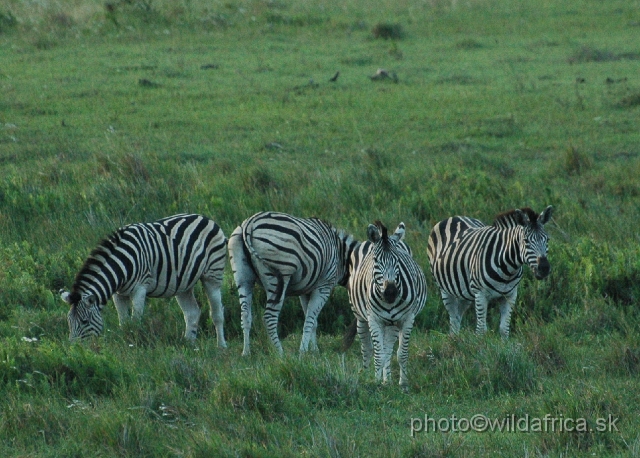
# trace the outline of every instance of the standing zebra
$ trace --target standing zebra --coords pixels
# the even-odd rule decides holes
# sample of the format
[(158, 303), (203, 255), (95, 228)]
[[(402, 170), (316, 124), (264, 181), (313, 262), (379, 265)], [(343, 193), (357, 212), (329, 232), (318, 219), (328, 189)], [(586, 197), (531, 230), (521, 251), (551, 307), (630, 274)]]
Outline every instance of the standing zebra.
[[(408, 351), (408, 344), (415, 317), (423, 309), (427, 296), (427, 286), (423, 271), (413, 259), (409, 248), (403, 241), (405, 230), (405, 223), (400, 223), (393, 235), (389, 236), (386, 228), (379, 220), (374, 224), (368, 226), (368, 241), (361, 244), (352, 254), (348, 290), (351, 306), (356, 318), (357, 333), (360, 339), (364, 368), (368, 368), (373, 353), (377, 380), (386, 383), (389, 379), (391, 358), (395, 343), (399, 336), (397, 356), (400, 369), (400, 385), (404, 387), (408, 385), (407, 371)], [(348, 347), (353, 341), (354, 333), (353, 329), (345, 338)]]
[(487, 226), (475, 219), (457, 216), (446, 219), (435, 225), (429, 237), (428, 254), (432, 272), (441, 292), (444, 304), (450, 315), (450, 333), (458, 334), (463, 313), (474, 303), (477, 321), (476, 332), (482, 334), (487, 331), (486, 317), (489, 300), (500, 299), (500, 333), (504, 339), (508, 337), (512, 309), (517, 297), (517, 288), (523, 274), (523, 265), (528, 264), (537, 279), (543, 279), (550, 273), (550, 265), (547, 258), (548, 236), (543, 226), (551, 219), (552, 206), (548, 206), (539, 216), (530, 208), (516, 209), (497, 216), (492, 226)]
[(230, 261), (238, 291), (241, 308), (241, 319), (244, 337), (243, 355), (250, 355), (250, 332), (252, 321), (252, 293), (254, 284), (258, 279), (268, 295), (264, 319), (268, 335), (279, 353), (283, 353), (277, 330), (278, 319), (285, 296), (299, 296), (305, 317), (300, 351), (317, 350), (316, 336), (317, 318), (334, 287), (339, 284), (345, 287), (348, 277), (348, 261), (351, 253), (358, 243), (349, 235), (316, 218), (307, 219), (276, 212), (260, 212), (246, 219), (230, 236), (229, 247)]
[(190, 340), (196, 339), (199, 318), (201, 313), (193, 292), (196, 281), (201, 280), (210, 303), (211, 315), (216, 330), (218, 347), (226, 347), (223, 330), (224, 312), (220, 291), (226, 259), (226, 239), (220, 227), (213, 221), (203, 216), (194, 214), (179, 214), (150, 223), (132, 224), (121, 228), (104, 240), (93, 250), (76, 277), (71, 292), (61, 292), (61, 298), (72, 306), (68, 315), (71, 340), (99, 334), (103, 331), (102, 309), (112, 295), (121, 326), (128, 318), (130, 309), (133, 305), (133, 318), (140, 319), (143, 313), (146, 297), (170, 297), (175, 296), (183, 312), (186, 325), (185, 337)]

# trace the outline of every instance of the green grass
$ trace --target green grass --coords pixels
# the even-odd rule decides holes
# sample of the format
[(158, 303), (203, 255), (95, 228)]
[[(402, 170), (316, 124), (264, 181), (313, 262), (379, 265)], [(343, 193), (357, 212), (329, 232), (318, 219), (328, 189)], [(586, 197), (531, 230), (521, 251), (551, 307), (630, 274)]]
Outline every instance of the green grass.
[[(37, 2), (10, 0), (0, 5), (0, 408), (0, 455), (5, 456), (430, 456), (639, 456), (638, 413), (640, 250), (637, 222), (640, 216), (639, 49), (636, 42), (640, 13), (630, 2), (518, 0), (339, 2), (157, 0)], [(352, 318), (345, 289), (337, 289), (320, 316), (320, 354), (297, 358), (303, 315), (296, 300), (288, 300), (279, 323), (287, 356), (276, 358), (261, 322), (264, 294), (257, 291), (252, 357), (242, 359), (239, 305), (228, 268), (223, 291), (229, 349), (217, 350), (206, 307), (195, 347), (182, 341), (183, 318), (174, 301), (150, 300), (141, 324), (118, 328), (114, 306), (105, 308), (106, 335), (77, 346), (67, 343), (66, 305), (57, 297), (101, 238), (126, 223), (149, 221), (178, 212), (199, 212), (214, 218), (228, 235), (249, 215), (264, 209), (323, 218), (363, 239), (368, 224), (379, 218), (389, 226), (404, 220), (415, 257), (427, 273), (430, 295), (410, 341), (410, 391), (406, 395), (395, 385), (378, 387), (371, 371), (361, 372), (357, 344), (344, 355), (340, 351), (341, 334)], [(429, 273), (426, 251), (428, 232), (437, 221), (458, 213), (490, 221), (496, 213), (525, 205), (541, 211), (547, 204), (556, 207), (549, 227), (552, 274), (538, 283), (528, 271), (521, 285), (509, 342), (497, 338), (497, 309), (489, 312), (490, 333), (484, 338), (473, 336), (474, 316), (469, 311), (458, 339), (448, 337), (448, 318)], [(618, 432), (462, 433), (419, 433), (411, 437), (411, 418), (435, 417), (584, 417), (592, 428), (599, 417), (619, 417)], [(370, 80), (380, 67), (396, 74), (398, 80)]]

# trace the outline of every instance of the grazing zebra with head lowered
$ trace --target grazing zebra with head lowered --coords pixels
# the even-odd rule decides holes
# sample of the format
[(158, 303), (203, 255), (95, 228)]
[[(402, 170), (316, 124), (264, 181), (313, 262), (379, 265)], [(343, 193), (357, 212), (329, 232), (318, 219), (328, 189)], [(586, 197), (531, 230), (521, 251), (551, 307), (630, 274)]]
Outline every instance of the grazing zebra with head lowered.
[[(350, 268), (351, 272), (348, 284), (348, 291), (351, 304), (356, 320), (357, 335), (360, 337), (364, 368), (368, 368), (373, 353), (377, 380), (385, 383), (389, 380), (391, 358), (395, 343), (399, 336), (397, 356), (400, 369), (400, 385), (404, 387), (408, 385), (407, 371), (408, 351), (408, 344), (415, 317), (423, 309), (427, 296), (427, 286), (423, 271), (413, 259), (409, 248), (403, 241), (405, 230), (404, 223), (400, 223), (393, 235), (388, 235), (387, 228), (380, 221), (368, 226), (368, 241), (361, 244), (352, 254)], [(354, 329), (345, 338), (348, 347), (353, 340)]]
[(142, 318), (146, 297), (170, 297), (175, 296), (183, 312), (186, 325), (185, 337), (190, 340), (196, 339), (198, 322), (201, 312), (193, 293), (196, 282), (200, 279), (210, 303), (211, 315), (216, 330), (218, 346), (226, 347), (223, 330), (224, 308), (221, 299), (221, 288), (226, 260), (226, 239), (220, 227), (213, 221), (203, 216), (194, 214), (179, 214), (150, 223), (132, 224), (121, 228), (104, 240), (93, 250), (76, 277), (71, 292), (62, 292), (61, 296), (71, 307), (68, 317), (71, 339), (82, 338), (92, 335), (99, 335), (103, 328), (102, 309), (112, 295), (121, 326), (127, 319), (132, 305), (134, 319)]
[(553, 207), (549, 206), (539, 215), (529, 208), (516, 209), (497, 216), (492, 226), (487, 226), (475, 219), (459, 216), (448, 218), (435, 225), (429, 239), (428, 254), (432, 272), (450, 316), (450, 333), (458, 334), (463, 313), (474, 303), (477, 321), (476, 332), (480, 334), (485, 333), (487, 328), (486, 319), (488, 303), (495, 299), (500, 300), (500, 333), (504, 339), (508, 337), (512, 309), (517, 297), (517, 288), (523, 274), (523, 264), (529, 265), (537, 279), (543, 279), (550, 273), (550, 265), (547, 258), (548, 237), (543, 226), (551, 219)]
[(348, 263), (349, 257), (357, 242), (349, 235), (316, 218), (300, 218), (277, 212), (260, 212), (245, 220), (230, 236), (228, 248), (234, 277), (238, 290), (241, 308), (241, 319), (244, 336), (243, 356), (250, 354), (250, 332), (252, 321), (252, 293), (254, 284), (258, 279), (268, 295), (264, 319), (268, 335), (279, 353), (283, 353), (277, 330), (278, 319), (285, 296), (299, 296), (305, 317), (300, 351), (317, 350), (316, 336), (317, 318), (334, 287), (339, 284), (345, 287), (348, 277)]

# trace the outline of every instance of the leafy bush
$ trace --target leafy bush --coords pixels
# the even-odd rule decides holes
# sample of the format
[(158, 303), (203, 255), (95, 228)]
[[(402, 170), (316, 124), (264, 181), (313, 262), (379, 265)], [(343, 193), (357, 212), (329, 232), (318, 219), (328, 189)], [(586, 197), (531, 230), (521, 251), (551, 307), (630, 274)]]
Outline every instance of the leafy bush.
[(69, 278), (73, 278), (68, 258), (64, 256), (51, 256), (42, 249), (31, 243), (25, 241), (0, 248), (0, 263), (3, 267), (0, 271), (0, 282), (4, 285), (0, 290), (0, 319), (5, 319), (18, 308), (53, 310), (59, 307), (57, 295), (57, 290), (63, 287)]

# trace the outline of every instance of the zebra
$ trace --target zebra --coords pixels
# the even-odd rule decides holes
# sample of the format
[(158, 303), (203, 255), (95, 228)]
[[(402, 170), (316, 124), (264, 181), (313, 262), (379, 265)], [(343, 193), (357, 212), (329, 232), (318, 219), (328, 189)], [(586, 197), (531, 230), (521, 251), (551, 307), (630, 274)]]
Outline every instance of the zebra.
[(427, 283), (422, 269), (413, 258), (411, 251), (403, 240), (405, 235), (405, 225), (401, 222), (392, 235), (388, 235), (387, 229), (379, 220), (367, 229), (368, 240), (360, 245), (351, 255), (350, 275), (347, 289), (352, 309), (356, 319), (356, 326), (347, 331), (345, 338), (345, 349), (350, 346), (357, 332), (360, 339), (364, 370), (369, 367), (372, 353), (374, 357), (376, 379), (386, 384), (390, 377), (390, 364), (395, 342), (399, 339), (397, 357), (400, 368), (399, 384), (405, 389), (408, 385), (407, 368), (409, 339), (416, 316), (423, 308), (427, 298)]
[(201, 312), (193, 292), (195, 284), (200, 279), (210, 303), (211, 316), (216, 330), (218, 347), (226, 347), (223, 328), (224, 320), (224, 309), (221, 299), (221, 289), (226, 258), (226, 239), (220, 227), (212, 220), (204, 216), (195, 214), (178, 214), (150, 223), (138, 223), (124, 226), (100, 242), (87, 259), (75, 279), (71, 292), (61, 290), (61, 298), (71, 306), (68, 316), (71, 340), (101, 334), (103, 329), (102, 310), (111, 296), (116, 307), (120, 325), (128, 320), (131, 306), (133, 319), (140, 319), (143, 313), (146, 297), (170, 297), (175, 296), (183, 312), (186, 326), (185, 338), (192, 341), (196, 339), (198, 323)]
[(501, 316), (499, 330), (502, 338), (508, 338), (512, 309), (516, 301), (518, 285), (522, 277), (524, 264), (529, 265), (536, 278), (542, 280), (550, 274), (550, 266), (547, 256), (549, 238), (544, 227), (552, 215), (553, 207), (549, 206), (539, 215), (530, 208), (515, 209), (498, 215), (492, 225), (488, 226), (476, 219), (460, 216), (451, 217), (436, 224), (429, 235), (428, 256), (434, 278), (441, 291), (442, 298), (450, 318), (450, 333), (454, 335), (459, 333), (462, 317), (471, 304), (475, 302), (476, 318), (476, 332), (483, 335), (487, 329), (486, 319), (488, 303), (492, 300), (499, 299)]
[(348, 264), (351, 253), (358, 243), (352, 236), (317, 218), (301, 218), (283, 213), (267, 211), (254, 214), (237, 227), (230, 237), (228, 246), (230, 261), (239, 296), (244, 342), (242, 356), (250, 355), (250, 331), (252, 323), (252, 296), (254, 283), (259, 280), (268, 295), (264, 320), (269, 337), (279, 354), (283, 355), (283, 349), (277, 333), (278, 318), (286, 296), (299, 296), (305, 316), (300, 352), (318, 349), (316, 338), (317, 318), (335, 285), (346, 286), (349, 274)]

